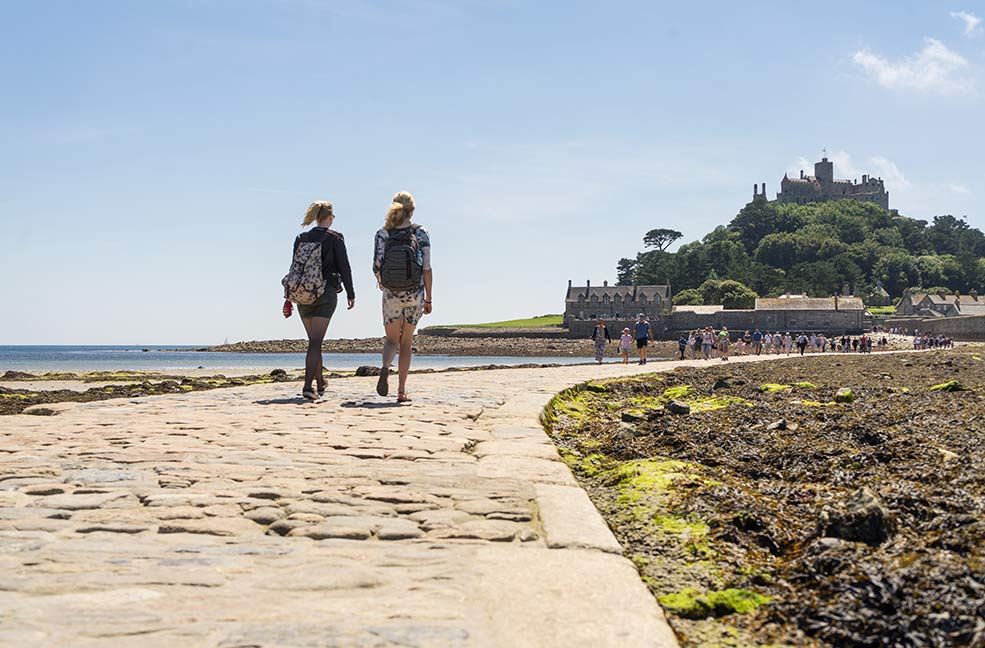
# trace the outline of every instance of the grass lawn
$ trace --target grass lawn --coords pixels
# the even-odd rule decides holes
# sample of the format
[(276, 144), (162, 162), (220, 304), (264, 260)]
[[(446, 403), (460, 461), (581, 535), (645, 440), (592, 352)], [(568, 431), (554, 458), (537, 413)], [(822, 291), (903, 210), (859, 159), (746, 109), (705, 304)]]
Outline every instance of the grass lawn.
[(529, 328), (561, 325), (563, 321), (563, 316), (559, 314), (555, 315), (545, 315), (531, 318), (476, 324), (458, 325), (464, 327), (497, 328)]
[(883, 316), (892, 315), (896, 313), (895, 306), (886, 306), (884, 307), (870, 307), (867, 309), (872, 315), (879, 316)]

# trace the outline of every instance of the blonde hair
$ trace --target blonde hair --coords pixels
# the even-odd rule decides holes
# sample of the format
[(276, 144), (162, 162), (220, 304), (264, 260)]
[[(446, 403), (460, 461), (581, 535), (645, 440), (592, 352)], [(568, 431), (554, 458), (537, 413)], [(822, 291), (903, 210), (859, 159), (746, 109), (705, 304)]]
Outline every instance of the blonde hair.
[(325, 201), (315, 201), (310, 204), (307, 209), (302, 223), (302, 227), (306, 227), (311, 224), (317, 221), (324, 220), (325, 218), (334, 216), (332, 203)]
[(396, 194), (393, 198), (385, 219), (384, 229), (389, 230), (393, 229), (411, 219), (415, 206), (415, 202), (413, 197), (409, 192), (401, 191)]

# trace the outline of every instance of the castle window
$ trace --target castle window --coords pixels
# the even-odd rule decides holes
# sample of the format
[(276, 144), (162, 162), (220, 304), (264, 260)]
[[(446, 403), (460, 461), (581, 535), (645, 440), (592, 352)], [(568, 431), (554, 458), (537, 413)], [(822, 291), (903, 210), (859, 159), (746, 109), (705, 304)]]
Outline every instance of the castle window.
[(641, 294), (638, 300), (640, 304), (646, 304), (647, 302), (647, 300), (645, 295)]
[(610, 298), (607, 294), (603, 296), (603, 303), (604, 305), (608, 305), (610, 302)]
[(598, 303), (598, 299), (597, 295), (592, 295), (590, 299), (592, 304), (595, 305), (599, 304)]
[(578, 301), (579, 305), (584, 305), (585, 301), (584, 295), (579, 295), (578, 297)]
[(615, 303), (618, 304), (622, 302), (622, 296), (617, 294), (614, 298)]

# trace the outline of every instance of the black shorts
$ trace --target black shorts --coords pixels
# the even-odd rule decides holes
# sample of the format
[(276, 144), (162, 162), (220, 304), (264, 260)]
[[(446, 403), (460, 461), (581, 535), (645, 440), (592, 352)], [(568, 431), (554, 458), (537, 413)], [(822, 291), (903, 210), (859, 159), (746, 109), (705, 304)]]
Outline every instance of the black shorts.
[(637, 348), (644, 348), (647, 346), (648, 342), (648, 338), (639, 338), (636, 340)]

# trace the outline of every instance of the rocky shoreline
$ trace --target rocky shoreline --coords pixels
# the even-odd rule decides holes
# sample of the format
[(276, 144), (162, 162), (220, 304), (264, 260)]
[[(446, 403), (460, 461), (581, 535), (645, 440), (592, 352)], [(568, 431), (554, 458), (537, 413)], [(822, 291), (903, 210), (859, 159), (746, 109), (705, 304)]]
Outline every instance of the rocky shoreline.
[(791, 645), (831, 648), (843, 646), (985, 646), (985, 478), (985, 409), (983, 348), (972, 346), (959, 349), (900, 354), (817, 356), (803, 360), (680, 368), (670, 373), (589, 383), (558, 395), (545, 413), (545, 422), (562, 454), (668, 614), (682, 646), (689, 648)]
[[(445, 337), (417, 335), (414, 340), (414, 353), (422, 355), (513, 357), (575, 357), (594, 358), (594, 343), (588, 339), (473, 337)], [(195, 349), (200, 352), (269, 353), (304, 353), (307, 349), (307, 341), (302, 339), (282, 339), (283, 340), (247, 341)], [(379, 353), (382, 347), (382, 338), (325, 340), (322, 350), (327, 353)], [(677, 345), (673, 342), (662, 341), (651, 344), (650, 357), (671, 358), (676, 351)], [(607, 357), (616, 357), (616, 345), (609, 346)]]

